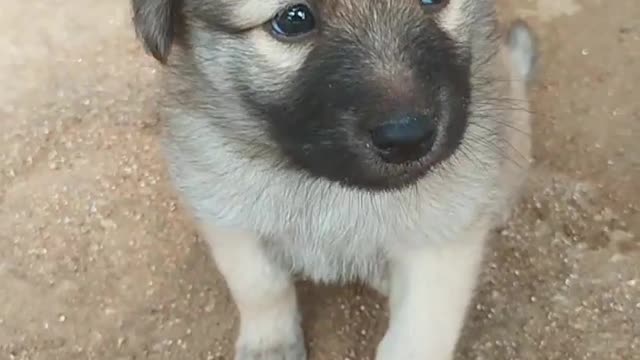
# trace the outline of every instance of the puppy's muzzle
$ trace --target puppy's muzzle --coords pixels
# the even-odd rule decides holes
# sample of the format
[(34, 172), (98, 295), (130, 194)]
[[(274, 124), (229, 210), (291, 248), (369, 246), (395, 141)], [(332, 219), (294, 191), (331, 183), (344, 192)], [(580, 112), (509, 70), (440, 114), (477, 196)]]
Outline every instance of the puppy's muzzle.
[(371, 141), (382, 160), (389, 163), (398, 164), (410, 162), (419, 160), (427, 155), (433, 147), (436, 141), (437, 129), (436, 123), (426, 115), (420, 114), (401, 114), (393, 117), (389, 120), (375, 127), (370, 131), (371, 137)]

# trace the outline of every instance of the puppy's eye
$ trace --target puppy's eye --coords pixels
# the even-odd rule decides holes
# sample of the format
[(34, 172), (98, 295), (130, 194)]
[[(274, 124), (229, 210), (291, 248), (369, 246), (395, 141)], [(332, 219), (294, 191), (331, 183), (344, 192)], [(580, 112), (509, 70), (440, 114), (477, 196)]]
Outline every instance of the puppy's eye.
[(431, 12), (438, 11), (444, 8), (449, 2), (449, 0), (420, 0), (421, 4), (429, 11)]
[(289, 7), (278, 13), (271, 22), (271, 26), (274, 34), (277, 36), (290, 38), (300, 36), (308, 33), (315, 29), (316, 25), (315, 19), (311, 10), (307, 5), (302, 4), (298, 4)]

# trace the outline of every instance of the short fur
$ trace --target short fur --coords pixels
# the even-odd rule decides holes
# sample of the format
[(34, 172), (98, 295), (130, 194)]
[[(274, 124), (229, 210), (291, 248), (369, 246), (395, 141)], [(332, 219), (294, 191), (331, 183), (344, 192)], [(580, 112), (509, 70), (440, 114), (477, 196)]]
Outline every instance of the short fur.
[[(167, 65), (162, 106), (167, 131), (165, 146), (173, 181), (199, 221), (220, 271), (225, 277), (241, 314), (240, 332), (236, 347), (236, 360), (301, 360), (306, 358), (292, 279), (297, 275), (320, 282), (363, 281), (390, 296), (391, 324), (377, 352), (377, 360), (451, 360), (482, 258), (485, 239), (491, 229), (507, 218), (526, 176), (530, 158), (529, 120), (526, 84), (531, 78), (535, 56), (535, 41), (524, 23), (516, 23), (503, 44), (497, 34), (493, 0), (451, 0), (438, 14), (422, 10), (419, 0), (320, 0), (308, 2), (322, 21), (321, 31), (298, 43), (277, 41), (265, 27), (276, 12), (293, 3), (286, 0), (133, 0), (136, 30), (152, 55)], [(427, 112), (439, 128), (436, 144), (429, 155), (411, 165), (388, 165), (371, 152), (366, 136), (369, 127), (384, 121), (397, 111)]]

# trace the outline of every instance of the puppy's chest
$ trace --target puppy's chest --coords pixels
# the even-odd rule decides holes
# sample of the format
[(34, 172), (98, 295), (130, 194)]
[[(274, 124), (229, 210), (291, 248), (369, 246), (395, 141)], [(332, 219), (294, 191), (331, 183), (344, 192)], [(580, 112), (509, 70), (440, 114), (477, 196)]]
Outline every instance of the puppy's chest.
[(283, 203), (279, 209), (272, 208), (269, 213), (282, 215), (273, 217), (255, 228), (262, 235), (264, 248), (271, 258), (297, 275), (319, 282), (339, 282), (350, 281), (377, 282), (385, 277), (389, 253), (397, 249), (432, 244), (457, 240), (461, 231), (473, 220), (478, 202), (435, 202), (419, 197), (382, 201), (376, 204), (350, 201), (333, 201), (331, 206), (323, 200), (301, 207)]
[(261, 237), (265, 252), (276, 262), (296, 275), (318, 282), (342, 282), (359, 281), (375, 283), (385, 277), (389, 253), (399, 248), (419, 246), (455, 240), (466, 225), (472, 221), (478, 205), (477, 199), (457, 196), (453, 191), (436, 198), (410, 193), (374, 197), (346, 192), (314, 191), (310, 188), (303, 192), (293, 193), (274, 186), (272, 191), (263, 192), (258, 196), (247, 196), (249, 192), (239, 193), (213, 191), (204, 196), (193, 197), (196, 211), (203, 218), (225, 228), (238, 228), (250, 231)]
[(263, 245), (266, 252), (271, 258), (297, 276), (319, 282), (344, 282), (355, 281), (374, 282), (383, 277), (386, 267), (386, 258), (385, 239), (376, 236), (362, 228), (362, 232), (352, 231), (344, 233), (339, 232), (309, 233), (303, 234), (295, 230), (277, 235), (263, 238)]

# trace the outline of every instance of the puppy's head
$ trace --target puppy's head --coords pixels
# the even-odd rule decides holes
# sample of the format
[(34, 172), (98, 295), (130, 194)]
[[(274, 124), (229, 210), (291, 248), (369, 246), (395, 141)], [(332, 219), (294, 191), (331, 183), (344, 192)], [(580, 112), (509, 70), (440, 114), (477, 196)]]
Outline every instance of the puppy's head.
[(349, 186), (373, 190), (396, 189), (414, 183), (452, 155), (464, 140), (469, 121), (474, 88), (473, 74), (485, 52), (490, 52), (493, 14), (493, 0), (133, 0), (135, 28), (151, 54), (172, 69), (171, 74), (183, 87), (174, 96), (189, 98), (192, 109), (211, 120), (207, 123), (233, 146), (264, 149), (259, 156), (274, 157), (281, 163), (317, 178), (323, 178)]

